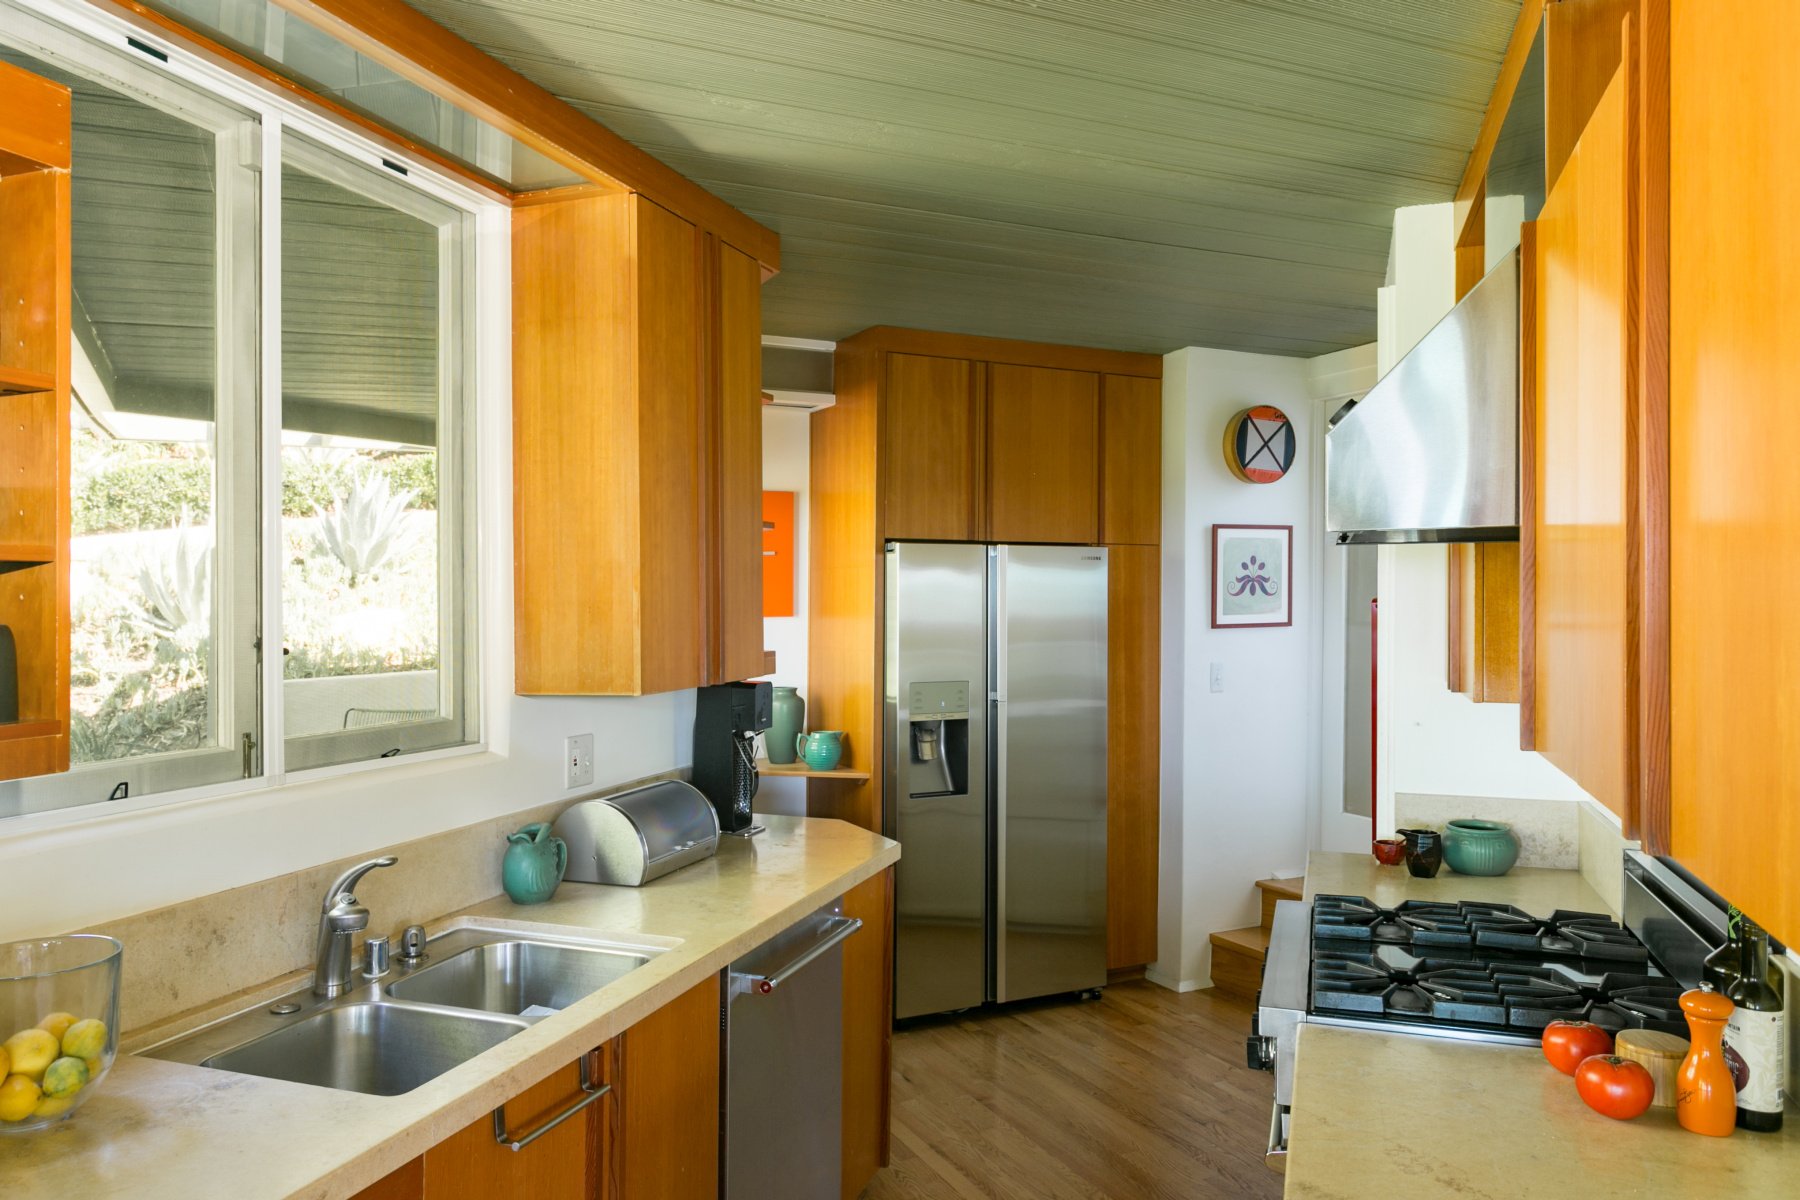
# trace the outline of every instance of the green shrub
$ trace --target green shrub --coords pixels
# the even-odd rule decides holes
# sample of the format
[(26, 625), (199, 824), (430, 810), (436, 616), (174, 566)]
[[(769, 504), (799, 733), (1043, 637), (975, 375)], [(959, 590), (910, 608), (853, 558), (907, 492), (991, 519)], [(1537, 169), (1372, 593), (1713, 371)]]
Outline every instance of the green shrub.
[(205, 524), (211, 520), (213, 478), (210, 460), (202, 458), (110, 462), (97, 471), (73, 494), (73, 532), (77, 535), (144, 529), (170, 528), (177, 524), (185, 508), (194, 523)]

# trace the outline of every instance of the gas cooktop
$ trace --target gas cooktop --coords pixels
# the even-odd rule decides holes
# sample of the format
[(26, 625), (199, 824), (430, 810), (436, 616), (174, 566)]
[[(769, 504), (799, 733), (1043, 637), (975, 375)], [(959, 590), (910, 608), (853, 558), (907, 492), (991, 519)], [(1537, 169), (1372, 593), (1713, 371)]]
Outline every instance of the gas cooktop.
[(1442, 1032), (1496, 1039), (1535, 1040), (1545, 1025), (1555, 1019), (1583, 1019), (1613, 1030), (1636, 1027), (1684, 1035), (1685, 1024), (1677, 1002), (1683, 987), (1656, 968), (1638, 939), (1604, 914), (1561, 911), (1540, 919), (1511, 906), (1478, 902), (1446, 903), (1411, 901), (1386, 909), (1362, 897), (1319, 896), (1312, 905), (1310, 1012), (1317, 1018), (1351, 1020), (1361, 1024), (1405, 1024)]

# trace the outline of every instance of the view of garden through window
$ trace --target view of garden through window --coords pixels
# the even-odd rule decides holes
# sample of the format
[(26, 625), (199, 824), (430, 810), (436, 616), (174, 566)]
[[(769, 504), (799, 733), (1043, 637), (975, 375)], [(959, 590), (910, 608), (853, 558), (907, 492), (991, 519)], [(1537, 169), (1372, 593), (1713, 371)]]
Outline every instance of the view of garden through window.
[[(211, 739), (207, 679), (211, 659), (214, 465), (208, 443), (114, 438), (77, 406), (73, 433), (72, 758), (82, 764), (205, 746)], [(402, 447), (376, 449), (295, 445), (283, 448), (283, 589), (291, 607), (284, 672), (288, 680), (437, 670), (436, 451)]]

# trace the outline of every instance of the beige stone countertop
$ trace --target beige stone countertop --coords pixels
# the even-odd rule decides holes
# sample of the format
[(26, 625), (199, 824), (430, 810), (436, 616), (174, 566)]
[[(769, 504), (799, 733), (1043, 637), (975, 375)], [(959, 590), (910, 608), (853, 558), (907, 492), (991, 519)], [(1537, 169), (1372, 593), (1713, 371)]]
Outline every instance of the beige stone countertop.
[[(1284, 1196), (1291, 1200), (1423, 1200), (1451, 1196), (1472, 1200), (1552, 1200), (1792, 1194), (1800, 1182), (1800, 1115), (1792, 1114), (1782, 1134), (1710, 1138), (1682, 1131), (1671, 1109), (1654, 1108), (1633, 1122), (1613, 1121), (1585, 1107), (1570, 1080), (1550, 1067), (1536, 1048), (1475, 1043), (1306, 1024), (1298, 1041)], [(1315, 853), (1309, 858), (1306, 894), (1360, 894), (1384, 903), (1410, 899), (1487, 900), (1515, 904), (1531, 912), (1566, 908), (1605, 912), (1608, 908), (1577, 872), (1518, 868), (1499, 878), (1475, 878), (1442, 872), (1433, 880), (1414, 879), (1401, 867), (1382, 867), (1368, 855)]]
[(1305, 899), (1324, 894), (1363, 896), (1386, 906), (1406, 900), (1481, 901), (1511, 904), (1530, 912), (1547, 914), (1559, 908), (1611, 914), (1610, 907), (1577, 871), (1518, 867), (1499, 877), (1479, 877), (1454, 874), (1445, 866), (1434, 879), (1413, 878), (1405, 866), (1382, 866), (1369, 854), (1314, 852), (1309, 856), (1305, 881)]
[[(581, 1001), (401, 1097), (375, 1097), (121, 1054), (99, 1092), (66, 1123), (42, 1134), (0, 1138), (0, 1195), (10, 1200), (270, 1200), (334, 1200), (352, 1195), (668, 1002), (791, 924), (898, 860), (899, 843), (840, 821), (760, 815), (767, 832), (750, 839), (723, 837), (718, 855), (640, 888), (564, 883), (549, 903), (523, 908), (500, 896), (433, 924), (432, 932), (461, 917), (571, 935), (680, 939), (677, 945)], [(225, 1011), (247, 1006), (242, 995)], [(281, 980), (286, 991), (305, 981)]]
[(1536, 1048), (1481, 1044), (1306, 1024), (1299, 1037), (1284, 1196), (1289, 1200), (1437, 1200), (1443, 1196), (1468, 1200), (1602, 1200), (1793, 1195), (1800, 1184), (1800, 1115), (1790, 1113), (1782, 1133), (1766, 1136), (1738, 1131), (1726, 1139), (1688, 1133), (1677, 1124), (1673, 1109), (1654, 1108), (1633, 1121), (1615, 1121), (1586, 1108), (1570, 1079), (1551, 1068)]

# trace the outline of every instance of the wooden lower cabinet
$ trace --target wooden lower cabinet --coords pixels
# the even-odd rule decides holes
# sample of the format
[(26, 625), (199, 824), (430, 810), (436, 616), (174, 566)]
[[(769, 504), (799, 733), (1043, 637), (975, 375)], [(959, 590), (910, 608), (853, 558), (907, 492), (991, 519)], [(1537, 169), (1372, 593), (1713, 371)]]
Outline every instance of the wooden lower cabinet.
[(843, 913), (863, 920), (863, 929), (844, 944), (842, 1198), (848, 1200), (858, 1197), (889, 1158), (889, 1131), (893, 978), (893, 868), (887, 869), (844, 894)]
[[(415, 1159), (354, 1196), (351, 1200), (495, 1200), (502, 1197), (528, 1197), (532, 1200), (613, 1200), (618, 1194), (607, 1175), (615, 1095), (609, 1094), (517, 1150), (499, 1143), (492, 1114), (486, 1114)], [(507, 1135), (517, 1140), (583, 1099), (580, 1063), (567, 1066), (508, 1101), (503, 1110)], [(588, 1055), (590, 1078), (599, 1083), (612, 1081), (614, 1042)]]
[[(515, 1150), (498, 1142), (493, 1119), (485, 1115), (423, 1155), (423, 1200), (491, 1200), (498, 1197), (528, 1197), (532, 1200), (593, 1200), (613, 1193), (603, 1186), (614, 1097), (610, 1093), (578, 1115), (549, 1130), (528, 1145)], [(572, 1063), (508, 1102), (503, 1109), (508, 1137), (520, 1139), (583, 1098), (579, 1066)], [(590, 1054), (590, 1069), (595, 1079), (611, 1082), (611, 1047)]]
[[(616, 1177), (619, 1200), (714, 1200), (719, 1190), (720, 1043), (721, 979), (714, 975), (626, 1031), (620, 1038), (616, 1087), (620, 1094)], [(708, 1137), (704, 1128), (710, 1121), (715, 1131)]]

